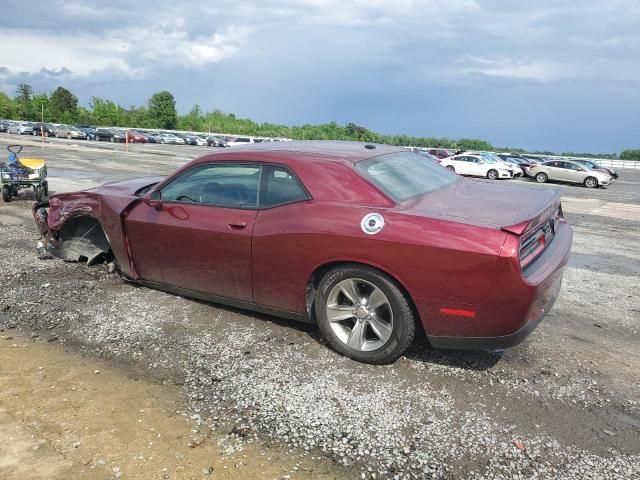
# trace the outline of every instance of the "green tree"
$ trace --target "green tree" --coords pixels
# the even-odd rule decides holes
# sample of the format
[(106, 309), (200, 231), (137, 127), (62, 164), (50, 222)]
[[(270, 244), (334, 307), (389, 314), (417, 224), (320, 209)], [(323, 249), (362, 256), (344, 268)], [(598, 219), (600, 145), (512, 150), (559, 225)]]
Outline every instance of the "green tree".
[(50, 99), (52, 119), (56, 122), (63, 123), (74, 123), (77, 117), (78, 98), (68, 90), (62, 87), (58, 87), (51, 95)]
[(0, 91), (0, 118), (5, 119), (9, 119), (13, 118), (15, 114), (14, 109), (14, 104), (11, 98), (4, 92)]
[(14, 100), (17, 107), (17, 115), (20, 120), (32, 120), (32, 110), (31, 101), (33, 93), (33, 90), (31, 86), (23, 83), (19, 85), (16, 92), (16, 96)]
[(461, 139), (456, 142), (458, 148), (465, 150), (472, 150), (489, 151), (493, 150), (493, 146), (489, 143), (483, 140), (475, 139)]
[(177, 125), (177, 115), (174, 96), (169, 91), (162, 91), (153, 94), (148, 102), (149, 117), (153, 127), (165, 129), (175, 129)]
[(51, 117), (50, 106), (50, 100), (46, 93), (42, 93), (33, 95), (31, 99), (31, 104), (32, 120), (36, 120), (40, 121), (44, 115), (45, 121), (52, 121)]
[(92, 111), (93, 120), (96, 125), (109, 126), (118, 126), (122, 123), (121, 118), (123, 111), (123, 109), (113, 102), (109, 100), (104, 100), (94, 96), (90, 104)]
[(622, 160), (635, 160), (640, 161), (640, 149), (627, 149), (623, 151), (620, 154), (619, 158)]

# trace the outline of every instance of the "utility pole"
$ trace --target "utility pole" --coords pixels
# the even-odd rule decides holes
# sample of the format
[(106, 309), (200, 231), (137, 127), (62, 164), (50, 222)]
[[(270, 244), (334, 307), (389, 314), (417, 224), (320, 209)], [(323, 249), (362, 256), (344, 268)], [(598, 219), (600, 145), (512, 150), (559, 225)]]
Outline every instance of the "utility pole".
[(41, 149), (45, 148), (44, 147), (44, 103), (42, 103), (41, 106)]

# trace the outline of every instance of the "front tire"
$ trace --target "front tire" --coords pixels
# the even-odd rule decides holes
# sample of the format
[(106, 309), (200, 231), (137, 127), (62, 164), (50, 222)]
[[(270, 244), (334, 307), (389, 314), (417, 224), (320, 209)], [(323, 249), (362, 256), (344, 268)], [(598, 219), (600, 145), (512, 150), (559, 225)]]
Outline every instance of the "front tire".
[(497, 170), (493, 169), (492, 169), (487, 172), (487, 178), (491, 180), (496, 180), (499, 178), (499, 174)]
[(598, 182), (597, 178), (593, 177), (587, 177), (584, 182), (585, 187), (590, 188), (597, 188), (598, 186)]
[(539, 183), (545, 183), (548, 181), (548, 177), (547, 174), (541, 172), (537, 174), (536, 173), (535, 180)]
[(8, 203), (12, 201), (12, 193), (11, 189), (8, 185), (4, 185), (2, 189), (2, 195), (3, 201)]
[(357, 361), (373, 364), (385, 364), (394, 362), (409, 348), (415, 335), (415, 323), (413, 311), (408, 299), (391, 278), (375, 269), (364, 266), (344, 266), (329, 271), (321, 280), (315, 297), (315, 312), (319, 328), (333, 349), (342, 354)]

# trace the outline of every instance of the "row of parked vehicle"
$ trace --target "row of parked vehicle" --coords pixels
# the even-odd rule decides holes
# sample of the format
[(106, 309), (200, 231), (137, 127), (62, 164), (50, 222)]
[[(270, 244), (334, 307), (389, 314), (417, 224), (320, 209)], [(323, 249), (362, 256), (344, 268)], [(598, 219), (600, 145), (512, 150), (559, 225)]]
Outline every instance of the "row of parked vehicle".
[(72, 125), (31, 122), (19, 122), (7, 120), (0, 120), (0, 131), (13, 134), (27, 135), (96, 141), (139, 143), (148, 143), (186, 145), (222, 147), (229, 147), (244, 144), (278, 141), (288, 141), (288, 139), (242, 136), (217, 135), (191, 132), (161, 131), (139, 129), (128, 129), (112, 127), (97, 127), (89, 125)]
[(540, 183), (545, 183), (549, 181), (558, 181), (570, 183), (582, 184), (589, 188), (593, 188), (610, 185), (618, 176), (616, 171), (599, 165), (591, 160), (581, 159), (572, 159), (546, 158), (538, 156), (517, 154), (505, 152), (454, 151), (445, 149), (413, 149), (453, 171), (461, 175), (487, 178), (493, 180), (521, 177), (529, 177)]

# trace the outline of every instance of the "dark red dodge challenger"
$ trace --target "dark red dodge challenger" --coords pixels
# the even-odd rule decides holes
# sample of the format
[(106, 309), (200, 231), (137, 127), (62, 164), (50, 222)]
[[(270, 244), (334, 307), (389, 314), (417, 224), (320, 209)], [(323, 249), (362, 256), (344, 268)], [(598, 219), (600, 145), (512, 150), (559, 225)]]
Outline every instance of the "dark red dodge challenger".
[(282, 142), (229, 149), (196, 159), (169, 176), (119, 181), (81, 192), (52, 195), (49, 201), (34, 205), (33, 214), (48, 251), (66, 260), (91, 263), (113, 259), (123, 275), (144, 285), (195, 298), (317, 323), (331, 346), (340, 353), (365, 363), (394, 362), (411, 345), (416, 329), (422, 328), (433, 348), (501, 349), (520, 343), (542, 319), (556, 300), (572, 240), (572, 230), (563, 218), (558, 190), (531, 186), (499, 185), (464, 179), (417, 154), (395, 147), (345, 142)]

